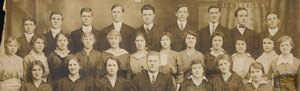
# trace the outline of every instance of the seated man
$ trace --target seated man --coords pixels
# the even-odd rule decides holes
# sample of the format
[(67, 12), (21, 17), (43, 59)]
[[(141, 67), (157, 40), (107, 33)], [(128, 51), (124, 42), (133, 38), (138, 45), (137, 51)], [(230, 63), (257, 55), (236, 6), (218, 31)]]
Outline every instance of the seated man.
[(131, 86), (131, 91), (175, 91), (174, 85), (172, 81), (172, 79), (170, 75), (167, 75), (163, 73), (159, 72), (160, 62), (160, 54), (156, 52), (150, 52), (147, 54), (147, 58), (146, 63), (148, 67), (148, 72), (146, 72), (139, 74), (133, 78)]

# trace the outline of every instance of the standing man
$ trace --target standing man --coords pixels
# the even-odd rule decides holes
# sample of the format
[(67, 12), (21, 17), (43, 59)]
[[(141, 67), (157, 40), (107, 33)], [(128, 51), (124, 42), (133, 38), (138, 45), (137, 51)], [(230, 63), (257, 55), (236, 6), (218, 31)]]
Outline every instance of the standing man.
[(136, 29), (136, 32), (140, 32), (143, 33), (146, 38), (147, 42), (147, 48), (154, 51), (159, 51), (160, 47), (159, 49), (159, 41), (161, 37), (163, 31), (164, 30), (157, 26), (158, 25), (153, 24), (153, 20), (155, 19), (155, 10), (153, 6), (148, 4), (143, 6), (142, 6), (141, 10), (142, 16), (144, 23), (142, 26)]
[(32, 38), (35, 34), (34, 34), (36, 27), (36, 21), (29, 17), (25, 17), (27, 18), (24, 18), (23, 22), (24, 30), (25, 30), (23, 35), (17, 39), (19, 41), (20, 47), (18, 51), (17, 50), (17, 55), (23, 58), (31, 51), (32, 47), (30, 46), (30, 42)]
[(222, 32), (224, 35), (223, 43), (223, 47), (222, 47), (227, 53), (232, 54), (232, 40), (230, 31), (221, 25), (219, 23), (219, 19), (221, 15), (220, 8), (216, 6), (210, 6), (208, 9), (209, 16), (210, 22), (208, 26), (202, 29), (198, 32), (199, 38), (199, 42), (196, 44), (200, 46), (195, 47), (200, 51), (205, 54), (209, 52), (210, 52), (210, 48), (212, 47), (211, 40), (210, 42), (211, 37), (214, 32)]
[(76, 53), (82, 50), (83, 48), (83, 42), (82, 44), (81, 40), (83, 33), (90, 32), (94, 34), (96, 38), (94, 39), (96, 39), (96, 43), (94, 45), (94, 49), (97, 49), (95, 50), (100, 51), (100, 31), (95, 29), (92, 27), (92, 23), (94, 19), (93, 16), (93, 12), (91, 8), (87, 7), (83, 8), (82, 8), (80, 12), (81, 19), (82, 21), (82, 25), (83, 23), (82, 27), (72, 32), (71, 34), (74, 45), (75, 50), (73, 51)]
[(282, 36), (287, 34), (282, 30), (279, 30), (279, 27), (280, 19), (279, 19), (277, 14), (273, 13), (269, 13), (268, 15), (267, 13), (266, 20), (267, 30), (263, 31), (260, 33), (259, 34), (260, 38), (259, 43), (260, 43), (259, 48), (259, 54), (263, 53), (263, 49), (262, 42), (264, 37), (268, 35), (269, 35), (273, 36), (274, 46), (275, 46), (274, 49), (277, 54), (280, 54), (280, 50), (278, 45), (277, 44), (277, 40)]
[[(44, 35), (46, 38), (45, 48), (44, 50), (45, 56), (50, 56), (48, 55), (56, 49), (56, 43), (55, 39), (57, 34), (63, 31), (62, 30), (61, 28), (63, 23), (63, 17), (62, 13), (54, 12), (52, 12), (50, 16), (51, 26), (50, 31), (44, 34)], [(71, 53), (73, 53), (73, 47), (72, 42), (71, 44), (70, 42), (68, 47)]]
[(132, 53), (131, 48), (132, 43), (133, 45), (135, 35), (134, 28), (122, 22), (122, 20), (124, 16), (124, 8), (120, 5), (116, 4), (111, 7), (111, 12), (113, 20), (113, 24), (110, 25), (104, 28), (101, 32), (101, 46), (101, 51), (104, 51), (110, 48), (110, 46), (107, 40), (107, 35), (110, 31), (114, 29), (115, 30), (121, 33), (122, 40), (120, 44), (120, 48), (122, 48), (131, 53)]
[[(250, 53), (252, 57), (256, 59), (258, 56), (258, 50), (259, 46), (258, 41), (259, 43), (258, 39), (259, 41), (258, 35), (255, 31), (247, 28), (246, 25), (248, 22), (249, 21), (248, 12), (246, 8), (238, 8), (235, 12), (235, 17), (238, 23), (236, 27), (230, 31), (232, 31), (232, 40), (235, 42), (231, 45), (234, 46), (233, 48), (236, 49), (235, 46), (234, 47), (236, 40), (240, 37), (244, 37), (242, 38), (246, 39), (246, 53)], [(237, 51), (235, 49), (234, 53)]]
[(146, 63), (148, 67), (148, 71), (143, 73), (139, 74), (133, 78), (131, 86), (131, 91), (175, 91), (174, 85), (172, 81), (172, 79), (170, 75), (167, 75), (163, 73), (159, 72), (160, 62), (161, 62), (160, 59), (159, 53), (151, 51), (147, 54)]
[(187, 33), (187, 32), (192, 30), (194, 31), (196, 30), (190, 23), (189, 24), (187, 20), (189, 16), (189, 9), (187, 5), (181, 4), (183, 5), (178, 5), (176, 10), (175, 14), (177, 18), (177, 22), (175, 24), (171, 25), (170, 26), (166, 28), (166, 32), (170, 32), (171, 33), (173, 38), (171, 39), (173, 39), (171, 45), (171, 49), (175, 51), (179, 52), (185, 49), (186, 47), (185, 42), (184, 44), (185, 37)]

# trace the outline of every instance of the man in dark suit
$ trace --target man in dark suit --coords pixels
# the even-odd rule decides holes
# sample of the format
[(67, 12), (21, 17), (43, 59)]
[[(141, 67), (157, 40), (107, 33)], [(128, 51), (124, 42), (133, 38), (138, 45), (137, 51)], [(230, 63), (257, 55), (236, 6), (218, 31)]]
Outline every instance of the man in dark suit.
[[(235, 49), (235, 44), (236, 40), (240, 37), (244, 37), (242, 38), (246, 39), (246, 53), (250, 53), (252, 57), (257, 58), (258, 56), (258, 52), (259, 46), (258, 41), (259, 43), (258, 39), (259, 41), (258, 35), (255, 31), (247, 28), (246, 25), (248, 22), (249, 21), (248, 12), (246, 8), (238, 8), (235, 12), (235, 17), (238, 23), (236, 27), (235, 28), (231, 30), (232, 39), (234, 42), (233, 44), (235, 50), (236, 48)], [(233, 51), (236, 52), (236, 51), (237, 50)]]
[(199, 31), (198, 32), (199, 37), (196, 49), (197, 49), (203, 53), (205, 54), (209, 52), (210, 52), (210, 48), (212, 47), (211, 41), (211, 37), (214, 31), (215, 32), (222, 32), (224, 35), (223, 44), (223, 48), (227, 53), (232, 54), (232, 48), (233, 48), (232, 44), (232, 40), (230, 31), (221, 25), (219, 23), (219, 19), (221, 15), (220, 8), (216, 6), (210, 6), (208, 9), (209, 16), (210, 18), (210, 22), (208, 26), (204, 28)]
[(122, 39), (121, 43), (120, 44), (120, 48), (122, 48), (131, 53), (132, 53), (131, 48), (131, 47), (133, 44), (135, 35), (134, 28), (122, 22), (122, 19), (124, 15), (124, 8), (120, 5), (117, 4), (113, 5), (111, 9), (111, 13), (113, 18), (113, 24), (110, 25), (104, 28), (101, 32), (101, 37), (100, 35), (101, 42), (100, 40), (101, 46), (100, 46), (101, 51), (104, 51), (110, 48), (110, 46), (107, 40), (107, 35), (110, 31), (114, 29), (115, 30), (121, 33)]
[(260, 39), (259, 42), (259, 53), (262, 54), (264, 50), (263, 49), (263, 38), (267, 36), (268, 35), (274, 36), (273, 37), (274, 47), (275, 45), (274, 49), (277, 54), (280, 54), (280, 51), (279, 46), (276, 41), (281, 37), (284, 35), (286, 35), (286, 34), (283, 30), (279, 30), (279, 27), (280, 19), (279, 19), (277, 14), (273, 13), (269, 13), (268, 15), (267, 13), (266, 19), (266, 23), (268, 27), (265, 31), (263, 31), (260, 33), (259, 34)]
[(173, 84), (171, 76), (163, 73), (159, 72), (160, 62), (160, 54), (152, 51), (147, 54), (147, 59), (146, 63), (148, 67), (148, 71), (143, 73), (139, 74), (133, 78), (131, 86), (131, 91), (175, 91), (174, 84)]
[[(62, 13), (54, 12), (52, 12), (50, 16), (51, 26), (50, 31), (44, 34), (44, 35), (46, 38), (46, 44), (44, 50), (45, 55), (47, 56), (56, 49), (56, 43), (55, 39), (57, 34), (63, 31), (62, 30), (61, 28), (63, 23), (63, 18)], [(71, 43), (70, 42), (68, 47), (71, 53), (75, 52), (73, 50), (73, 44)]]
[(154, 24), (153, 25), (153, 21), (155, 17), (155, 11), (154, 6), (146, 4), (148, 5), (144, 5), (141, 9), (142, 16), (144, 23), (141, 27), (137, 28), (136, 31), (137, 32), (143, 33), (146, 38), (147, 43), (145, 44), (147, 44), (147, 48), (154, 51), (159, 51), (160, 47), (159, 49), (160, 42), (159, 44), (160, 41), (159, 41), (161, 37), (163, 30), (163, 29)]
[(81, 40), (83, 33), (90, 32), (94, 34), (96, 38), (94, 39), (96, 39), (96, 43), (94, 44), (94, 48), (99, 51), (100, 51), (100, 31), (95, 29), (92, 27), (92, 23), (94, 18), (93, 17), (93, 13), (91, 8), (87, 7), (83, 8), (82, 8), (80, 12), (81, 16), (81, 18), (83, 26), (80, 28), (76, 30), (71, 33), (72, 38), (75, 50), (73, 51), (76, 53), (82, 50), (83, 48), (84, 47), (82, 42), (81, 41)]
[(185, 42), (185, 37), (187, 34), (187, 32), (193, 30), (191, 31), (196, 31), (196, 28), (191, 25), (191, 24), (187, 22), (188, 16), (189, 18), (189, 13), (188, 6), (186, 5), (180, 5), (176, 7), (178, 8), (177, 9), (175, 13), (175, 14), (177, 18), (177, 22), (174, 24), (167, 27), (165, 31), (170, 33), (172, 34), (172, 38), (171, 49), (176, 51), (178, 52), (183, 50), (186, 49), (186, 46), (184, 42)]
[(34, 32), (36, 28), (36, 21), (29, 17), (25, 17), (27, 18), (24, 18), (23, 24), (24, 26), (24, 30), (25, 30), (23, 35), (17, 39), (20, 45), (20, 47), (18, 51), (17, 50), (17, 55), (23, 58), (31, 51), (32, 47), (30, 46), (30, 42), (33, 36), (35, 35)]

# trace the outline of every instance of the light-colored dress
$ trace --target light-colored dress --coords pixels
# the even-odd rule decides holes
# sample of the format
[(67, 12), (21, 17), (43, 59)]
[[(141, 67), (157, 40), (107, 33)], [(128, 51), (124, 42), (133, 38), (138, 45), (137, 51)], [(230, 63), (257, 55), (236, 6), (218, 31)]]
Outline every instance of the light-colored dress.
[(278, 56), (278, 55), (274, 50), (272, 53), (268, 54), (264, 52), (261, 56), (256, 59), (256, 61), (262, 63), (262, 66), (263, 64), (265, 74), (267, 74), (269, 70), (272, 60), (275, 60)]
[(248, 75), (250, 65), (255, 61), (248, 52), (246, 55), (247, 55), (247, 56), (239, 58), (235, 52), (232, 56), (233, 62), (233, 67), (232, 69), (235, 73), (243, 78)]
[(20, 57), (15, 55), (11, 57), (9, 57), (5, 54), (4, 54), (0, 56), (0, 91), (19, 91), (21, 84), (21, 80), (23, 77), (23, 65), (22, 60), (24, 60)]
[(145, 55), (141, 57), (137, 57), (136, 54), (137, 53), (135, 53), (131, 55), (130, 58), (130, 64), (129, 64), (132, 77), (131, 78), (133, 78), (133, 76), (134, 76), (141, 73), (143, 70), (147, 70), (148, 68), (147, 69), (146, 59), (146, 55)]

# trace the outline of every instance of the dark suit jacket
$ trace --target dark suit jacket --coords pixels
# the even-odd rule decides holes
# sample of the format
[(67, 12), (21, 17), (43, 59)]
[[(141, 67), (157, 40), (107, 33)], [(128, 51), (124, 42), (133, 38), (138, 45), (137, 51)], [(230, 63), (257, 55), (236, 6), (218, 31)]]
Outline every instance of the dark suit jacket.
[(174, 84), (173, 84), (171, 76), (167, 75), (163, 73), (159, 72), (156, 78), (156, 80), (154, 84), (153, 85), (151, 84), (148, 72), (144, 72), (144, 73), (139, 74), (133, 78), (135, 79), (132, 80), (131, 87), (131, 91), (175, 91)]
[[(122, 41), (120, 43), (120, 48), (122, 48), (131, 53), (132, 53), (131, 49), (131, 45), (133, 45), (134, 41), (135, 33), (134, 28), (128, 25), (123, 23), (121, 27), (120, 32), (122, 37)], [(110, 25), (102, 30), (101, 33), (100, 40), (101, 38), (100, 43), (101, 43), (100, 45), (101, 49), (100, 47), (101, 52), (106, 50), (110, 48), (110, 46), (109, 42), (108, 42), (106, 37), (111, 30), (115, 28), (114, 27), (112, 23), (111, 25)]]
[[(197, 49), (203, 53), (205, 54), (211, 51), (210, 50), (210, 49), (212, 46), (210, 31), (210, 30), (209, 26), (208, 26), (204, 28), (199, 31), (198, 32), (199, 37), (198, 41), (199, 40), (197, 44), (196, 49)], [(218, 32), (222, 32), (224, 35), (223, 44), (223, 48), (227, 53), (232, 54), (233, 48), (232, 43), (231, 32), (227, 29), (219, 24), (218, 25), (215, 31)]]
[(32, 47), (28, 41), (27, 43), (27, 40), (25, 36), (26, 35), (23, 35), (17, 39), (20, 45), (20, 46), (16, 54), (21, 57), (24, 58), (28, 53), (29, 55), (29, 53), (32, 49)]
[(232, 37), (233, 43), (232, 43), (234, 50), (233, 54), (234, 53), (236, 52), (235, 43), (237, 39), (241, 36), (245, 39), (246, 39), (246, 46), (247, 44), (246, 49), (247, 47), (246, 52), (251, 54), (252, 57), (256, 59), (258, 56), (259, 42), (258, 44), (259, 40), (258, 42), (259, 39), (258, 34), (253, 30), (249, 30), (251, 29), (246, 28), (243, 35), (241, 35), (241, 34), (237, 28), (235, 28), (231, 30)]
[[(274, 43), (275, 46), (274, 49), (277, 54), (280, 54), (281, 53), (279, 48), (279, 44), (277, 44), (277, 40), (281, 37), (287, 34), (283, 31), (281, 30), (277, 30), (279, 31), (273, 36), (274, 41), (273, 39)], [(265, 30), (260, 33), (259, 34), (259, 54), (261, 55), (262, 54), (264, 50), (263, 49), (263, 41), (264, 37), (267, 37), (265, 36), (270, 34), (268, 30)]]
[[(81, 43), (81, 39), (82, 37), (84, 32), (83, 31), (81, 27), (80, 29), (78, 29), (76, 30), (71, 33), (72, 40), (74, 45), (73, 44), (74, 48), (74, 52), (76, 53), (82, 50), (84, 46), (82, 42)], [(93, 28), (92, 27), (92, 31), (90, 31), (94, 34), (96, 41), (96, 43), (94, 45), (94, 49), (98, 51), (100, 51), (100, 31)]]
[(172, 37), (171, 48), (173, 50), (179, 52), (185, 49), (186, 49), (185, 38), (187, 34), (187, 32), (191, 30), (196, 32), (196, 28), (194, 28), (188, 21), (186, 25), (186, 26), (183, 31), (179, 30), (181, 29), (179, 28), (177, 23), (174, 24), (169, 26), (170, 27), (167, 27), (165, 31), (171, 33), (173, 38)]
[(99, 80), (97, 82), (96, 80), (95, 89), (94, 91), (130, 91), (130, 83), (123, 78), (121, 77), (117, 77), (114, 87), (113, 88), (108, 78), (107, 77), (107, 76), (104, 77)]
[[(43, 50), (46, 57), (48, 57), (52, 51), (53, 52), (56, 48), (56, 42), (54, 37), (53, 39), (52, 32), (50, 31), (44, 34), (44, 35), (46, 39), (44, 50)], [(74, 53), (74, 49), (72, 41), (70, 43), (69, 41), (68, 48), (70, 51), (70, 53)], [(62, 30), (61, 31), (62, 33)]]
[[(159, 51), (160, 49), (160, 39), (162, 35), (163, 29), (157, 26), (158, 25), (153, 25), (152, 29), (148, 32), (150, 33), (147, 33), (143, 25), (142, 26), (136, 29), (137, 34), (139, 32), (143, 33), (146, 38), (148, 50), (149, 49), (153, 51)], [(136, 47), (134, 47), (134, 51), (136, 51)]]

